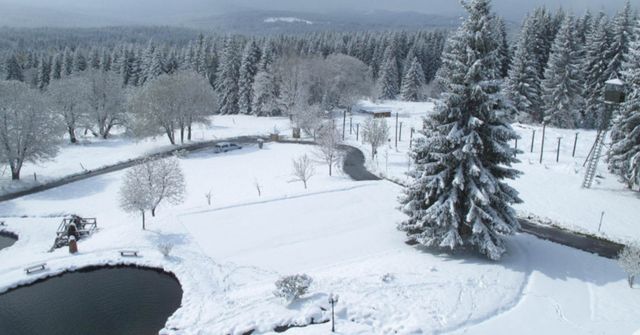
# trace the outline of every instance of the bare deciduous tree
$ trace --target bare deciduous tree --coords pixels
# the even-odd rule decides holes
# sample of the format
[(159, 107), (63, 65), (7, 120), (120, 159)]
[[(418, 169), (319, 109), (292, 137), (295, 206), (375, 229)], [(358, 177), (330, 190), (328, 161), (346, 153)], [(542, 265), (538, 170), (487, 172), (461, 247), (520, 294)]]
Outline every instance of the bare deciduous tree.
[(315, 174), (315, 170), (313, 161), (305, 154), (297, 159), (293, 159), (293, 174), (296, 179), (295, 181), (302, 181), (304, 185), (305, 189), (307, 189), (307, 184), (310, 178)]
[(322, 124), (323, 118), (323, 110), (318, 104), (309, 106), (307, 105), (299, 105), (294, 108), (292, 116), (294, 126), (299, 128), (308, 136), (315, 136), (316, 132)]
[(378, 148), (387, 142), (389, 134), (389, 128), (387, 124), (386, 119), (376, 119), (372, 117), (372, 118), (367, 119), (363, 125), (363, 140), (371, 146), (371, 159), (374, 159)]
[(627, 273), (629, 286), (633, 288), (635, 277), (640, 275), (640, 247), (637, 243), (626, 246), (621, 252), (618, 258), (618, 262), (622, 269)]
[(176, 144), (176, 131), (180, 131), (180, 140), (184, 142), (185, 129), (188, 133), (186, 137), (191, 138), (191, 128), (193, 123), (207, 123), (210, 112), (216, 109), (217, 100), (213, 91), (208, 83), (195, 72), (185, 71), (170, 75), (163, 75), (151, 81), (129, 97), (128, 107), (133, 117), (132, 130), (138, 136), (150, 136), (165, 133), (171, 144)]
[(89, 97), (88, 101), (90, 105), (91, 118), (94, 120), (97, 130), (92, 130), (95, 135), (107, 139), (113, 127), (124, 125), (125, 121), (125, 93), (119, 76), (113, 73), (96, 70), (89, 70), (84, 72), (88, 81)]
[(282, 112), (291, 118), (295, 112), (301, 108), (304, 108), (308, 99), (307, 93), (308, 89), (305, 79), (306, 73), (306, 61), (298, 57), (287, 57), (276, 62), (275, 67), (276, 75), (280, 83), (280, 96), (279, 100)]
[(339, 163), (341, 157), (339, 147), (341, 143), (341, 135), (333, 124), (329, 123), (325, 123), (325, 125), (319, 129), (317, 137), (318, 150), (317, 155), (329, 166), (329, 175), (332, 176), (332, 170), (333, 166)]
[(10, 167), (13, 181), (20, 179), (20, 172), (25, 161), (35, 162), (52, 158), (56, 155), (62, 136), (62, 130), (61, 123), (47, 107), (48, 103), (39, 91), (29, 88), (26, 84), (16, 81), (0, 81), (0, 161)]
[(120, 190), (120, 204), (122, 209), (128, 212), (140, 212), (142, 216), (142, 221), (143, 229), (145, 229), (145, 213), (147, 210), (151, 211), (152, 216), (155, 216), (156, 210), (161, 203), (165, 200), (171, 204), (176, 205), (182, 203), (186, 190), (184, 176), (182, 172), (177, 159), (173, 158), (156, 160), (148, 160), (141, 164), (131, 169), (126, 173), (125, 178)]
[(88, 126), (88, 112), (91, 107), (89, 101), (90, 101), (89, 82), (86, 77), (78, 76), (72, 76), (52, 81), (47, 89), (47, 94), (51, 103), (51, 107), (54, 112), (62, 116), (69, 135), (69, 139), (71, 143), (77, 143), (76, 130), (79, 126)]
[(259, 197), (261, 196), (262, 192), (262, 187), (261, 185), (257, 179), (254, 179), (254, 186), (256, 189)]
[(373, 87), (373, 81), (368, 66), (364, 63), (356, 58), (350, 56), (339, 54), (334, 54), (327, 57), (324, 61), (324, 75), (327, 83), (325, 95), (325, 106), (330, 109), (337, 107), (342, 108), (346, 108), (349, 112), (352, 106), (359, 100), (372, 95)]
[(208, 205), (211, 206), (212, 202), (212, 196), (213, 198), (212, 191), (213, 190), (209, 190), (206, 194), (205, 192), (205, 197), (207, 200)]

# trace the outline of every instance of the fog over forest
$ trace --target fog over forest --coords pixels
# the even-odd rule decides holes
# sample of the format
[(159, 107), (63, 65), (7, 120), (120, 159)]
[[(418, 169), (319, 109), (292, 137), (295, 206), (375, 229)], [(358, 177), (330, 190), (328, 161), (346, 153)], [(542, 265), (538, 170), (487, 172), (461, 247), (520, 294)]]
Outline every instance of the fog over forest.
[[(314, 1), (284, 0), (151, 0), (112, 0), (108, 1), (96, 0), (0, 0), (0, 26), (84, 26), (129, 25), (133, 24), (194, 26), (194, 21), (233, 12), (260, 11), (283, 11), (313, 13), (331, 13), (349, 11), (362, 14), (379, 10), (398, 11), (407, 11), (451, 17), (459, 16), (463, 12), (459, 1), (451, 0), (336, 0)], [(520, 22), (524, 15), (536, 7), (544, 5), (554, 9), (560, 6), (580, 14), (587, 9), (594, 11), (604, 10), (609, 13), (622, 6), (624, 0), (496, 0), (493, 5), (496, 11), (510, 21)], [(640, 0), (633, 0), (632, 5), (640, 5)]]

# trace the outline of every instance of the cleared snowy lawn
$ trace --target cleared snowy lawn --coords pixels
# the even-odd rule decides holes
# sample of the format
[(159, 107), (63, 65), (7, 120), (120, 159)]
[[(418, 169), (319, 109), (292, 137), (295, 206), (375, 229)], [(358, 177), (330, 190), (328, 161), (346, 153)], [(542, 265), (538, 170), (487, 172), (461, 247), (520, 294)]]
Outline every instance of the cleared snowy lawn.
[[(516, 301), (527, 273), (476, 259), (470, 263), (459, 258), (444, 260), (404, 245), (402, 234), (395, 230), (395, 222), (402, 217), (395, 209), (398, 187), (388, 183), (356, 183), (343, 176), (328, 177), (324, 165), (317, 165), (317, 176), (311, 179), (307, 192), (299, 182), (291, 183), (291, 159), (305, 153), (312, 154), (313, 147), (296, 145), (268, 145), (265, 150), (251, 148), (223, 155), (202, 152), (181, 160), (186, 175), (189, 195), (186, 203), (175, 208), (163, 207), (147, 232), (140, 231), (139, 217), (126, 215), (118, 209), (117, 194), (123, 172), (110, 174), (1, 204), (0, 209), (6, 216), (32, 215), (37, 218), (7, 218), (9, 229), (21, 235), (21, 240), (13, 247), (2, 251), (3, 262), (0, 268), (0, 290), (38, 277), (27, 277), (21, 269), (29, 264), (47, 262), (53, 273), (90, 264), (112, 264), (124, 262), (160, 266), (175, 272), (183, 284), (185, 292), (183, 306), (168, 322), (168, 327), (194, 334), (199, 330), (214, 333), (232, 331), (240, 333), (253, 327), (266, 332), (277, 325), (326, 319), (326, 294), (333, 291), (342, 295), (340, 311), (344, 318), (360, 323), (372, 332), (405, 331), (426, 326), (438, 328), (453, 327), (492, 315)], [(81, 254), (70, 257), (63, 248), (47, 254), (60, 218), (45, 218), (62, 213), (73, 213), (98, 217), (101, 232), (79, 243)], [(312, 294), (300, 304), (286, 307), (272, 295), (274, 281), (281, 275), (306, 271), (316, 279)], [(171, 259), (164, 259), (154, 247), (161, 240), (177, 244)], [(118, 249), (139, 249), (144, 258), (137, 260), (122, 260), (117, 253)], [(213, 188), (214, 204), (209, 207), (203, 194)], [(263, 195), (259, 197), (254, 187), (255, 179), (263, 186)], [(389, 272), (395, 279), (383, 284), (382, 276)], [(520, 254), (516, 246), (513, 254)]]
[[(596, 131), (546, 128), (545, 144), (542, 164), (540, 164), (540, 157), (542, 137), (542, 127), (515, 124), (514, 128), (522, 138), (518, 142), (518, 148), (524, 152), (517, 157), (521, 162), (514, 165), (525, 174), (511, 183), (520, 193), (524, 203), (515, 207), (524, 215), (533, 214), (553, 223), (574, 230), (590, 233), (625, 242), (640, 240), (640, 193), (628, 190), (616, 177), (608, 172), (604, 154), (598, 168), (598, 176), (591, 189), (581, 188), (586, 169), (583, 164), (595, 140)], [(379, 154), (376, 160), (370, 161), (370, 147), (355, 141), (355, 133), (348, 137), (350, 143), (358, 146), (366, 153), (368, 167), (379, 174), (403, 182), (408, 182), (408, 178), (405, 174), (409, 169), (410, 163), (408, 159), (410, 126), (418, 130), (422, 128), (422, 117), (433, 111), (434, 104), (430, 102), (420, 103), (412, 103), (393, 101), (384, 101), (377, 104), (365, 101), (361, 104), (369, 109), (393, 111), (394, 117), (386, 120), (390, 127), (391, 142), (386, 146), (379, 149)], [(399, 121), (403, 123), (402, 140), (398, 144), (398, 150), (395, 149), (395, 112), (399, 112)], [(572, 156), (576, 131), (579, 133), (575, 157)], [(355, 114), (354, 123), (362, 123), (366, 116)], [(558, 138), (561, 137), (560, 158), (556, 163)], [(536, 129), (533, 151), (531, 153), (532, 133)], [(597, 231), (603, 211), (604, 215), (601, 231)]]
[[(162, 207), (146, 232), (140, 231), (140, 217), (124, 214), (118, 208), (118, 191), (124, 171), (97, 177), (31, 196), (0, 204), (2, 216), (34, 215), (30, 218), (6, 218), (9, 230), (17, 232), (21, 238), (15, 245), (0, 252), (0, 291), (41, 276), (26, 276), (22, 268), (33, 263), (48, 262), (50, 274), (87, 265), (129, 263), (161, 267), (174, 272), (182, 283), (184, 294), (181, 308), (168, 320), (166, 333), (187, 334), (241, 334), (252, 328), (263, 334), (279, 325), (328, 320), (327, 294), (334, 292), (341, 296), (337, 307), (338, 327), (345, 334), (424, 334), (445, 332), (492, 333), (493, 328), (505, 333), (516, 320), (529, 329), (566, 329), (563, 333), (581, 333), (585, 328), (601, 330), (606, 334), (616, 334), (640, 328), (636, 312), (640, 306), (640, 291), (627, 288), (624, 274), (611, 261), (525, 236), (510, 238), (508, 255), (498, 264), (464, 253), (453, 257), (426, 252), (404, 244), (402, 233), (395, 230), (395, 223), (403, 217), (395, 209), (399, 187), (387, 182), (354, 182), (343, 176), (328, 177), (325, 165), (316, 165), (317, 173), (305, 192), (301, 182), (291, 182), (291, 159), (305, 153), (312, 154), (313, 146), (272, 144), (262, 150), (252, 147), (222, 155), (203, 151), (180, 160), (187, 179), (188, 195), (186, 203), (177, 207)], [(98, 217), (101, 232), (79, 243), (80, 254), (72, 257), (63, 248), (48, 254), (60, 218), (46, 218), (61, 213), (73, 213)], [(305, 271), (315, 279), (311, 292), (299, 302), (287, 306), (273, 296), (274, 282), (281, 275)], [(171, 257), (165, 260), (156, 248), (157, 243), (167, 241), (176, 244)], [(291, 333), (326, 334), (328, 324), (295, 330)], [(139, 259), (123, 259), (116, 252), (122, 249), (138, 249), (143, 256)], [(544, 328), (531, 321), (531, 314), (546, 316)], [(213, 189), (213, 205), (207, 206), (204, 194)], [(258, 196), (254, 182), (262, 184), (263, 194)], [(381, 280), (388, 273), (389, 282)]]
[[(66, 142), (62, 145), (59, 153), (55, 159), (37, 164), (27, 163), (23, 167), (21, 175), (22, 180), (18, 182), (11, 181), (11, 174), (6, 166), (0, 167), (0, 193), (5, 193), (22, 189), (57, 178), (98, 168), (171, 148), (167, 136), (160, 136), (136, 141), (121, 134), (116, 134), (107, 140), (97, 139), (90, 135), (79, 137), (80, 144), (73, 145)], [(274, 131), (274, 126), (283, 133), (290, 133), (290, 123), (288, 118), (260, 118), (243, 115), (236, 115), (232, 116), (217, 116), (212, 118), (212, 124), (208, 126), (198, 125), (194, 127), (192, 138), (193, 142), (206, 141), (241, 136), (266, 135)], [(34, 181), (34, 172), (37, 177), (37, 182)]]

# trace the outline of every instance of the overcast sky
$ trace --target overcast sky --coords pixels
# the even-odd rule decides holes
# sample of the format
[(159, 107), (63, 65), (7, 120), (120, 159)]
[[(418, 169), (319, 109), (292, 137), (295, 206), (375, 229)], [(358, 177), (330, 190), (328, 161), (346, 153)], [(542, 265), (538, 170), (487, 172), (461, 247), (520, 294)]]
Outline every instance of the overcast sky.
[[(251, 9), (265, 9), (321, 12), (339, 10), (353, 10), (362, 12), (377, 9), (401, 11), (417, 11), (430, 14), (455, 15), (460, 13), (461, 8), (458, 0), (0, 0), (0, 5), (9, 3), (38, 8), (54, 8), (58, 10), (105, 16), (119, 15), (130, 18), (148, 16), (171, 16), (216, 15), (228, 10)], [(608, 12), (612, 12), (622, 7), (626, 0), (493, 0), (494, 7), (497, 12), (511, 20), (520, 20), (525, 13), (538, 6), (545, 5), (552, 8), (560, 6), (580, 14), (589, 8), (595, 11), (603, 9)], [(640, 0), (631, 0), (632, 5), (640, 9)]]
[[(315, 0), (240, 0), (235, 2), (262, 8), (275, 7), (303, 10), (352, 9), (367, 9), (408, 10), (436, 14), (443, 14), (458, 13), (461, 8), (459, 1), (453, 0), (323, 0), (319, 1)], [(551, 7), (563, 6), (581, 12), (587, 8), (598, 10), (602, 8), (607, 9), (620, 8), (626, 0), (494, 0), (493, 4), (495, 9), (503, 15), (508, 16), (521, 16), (531, 9), (543, 5)], [(640, 0), (632, 0), (632, 4), (640, 6)]]

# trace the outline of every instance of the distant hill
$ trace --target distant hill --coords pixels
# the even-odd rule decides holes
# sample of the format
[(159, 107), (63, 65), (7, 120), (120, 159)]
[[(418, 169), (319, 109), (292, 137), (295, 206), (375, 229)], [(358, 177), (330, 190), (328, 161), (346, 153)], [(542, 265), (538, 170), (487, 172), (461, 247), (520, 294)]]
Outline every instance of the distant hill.
[(401, 12), (385, 11), (328, 13), (324, 14), (286, 11), (257, 11), (241, 11), (191, 20), (182, 24), (195, 28), (245, 34), (257, 34), (299, 33), (328, 30), (337, 31), (378, 30), (390, 30), (443, 29), (449, 29), (457, 27), (459, 23), (458, 18), (440, 16), (411, 12)]
[(446, 29), (456, 27), (459, 22), (458, 18), (410, 12), (399, 12), (378, 10), (366, 12), (350, 11), (318, 13), (272, 10), (250, 10), (245, 8), (221, 9), (221, 5), (203, 0), (191, 0), (193, 6), (181, 6), (173, 1), (153, 0), (110, 0), (106, 2), (94, 2), (75, 0), (50, 0), (44, 4), (30, 0), (0, 0), (0, 27), (19, 27), (23, 28), (46, 27), (71, 27), (90, 28), (112, 26), (170, 26), (232, 33), (255, 34), (300, 33), (327, 30), (337, 31), (405, 29), (409, 30), (442, 28)]
[(5, 27), (99, 27), (131, 24), (132, 22), (115, 18), (93, 15), (64, 9), (36, 7), (17, 3), (3, 3), (0, 3), (0, 26)]

